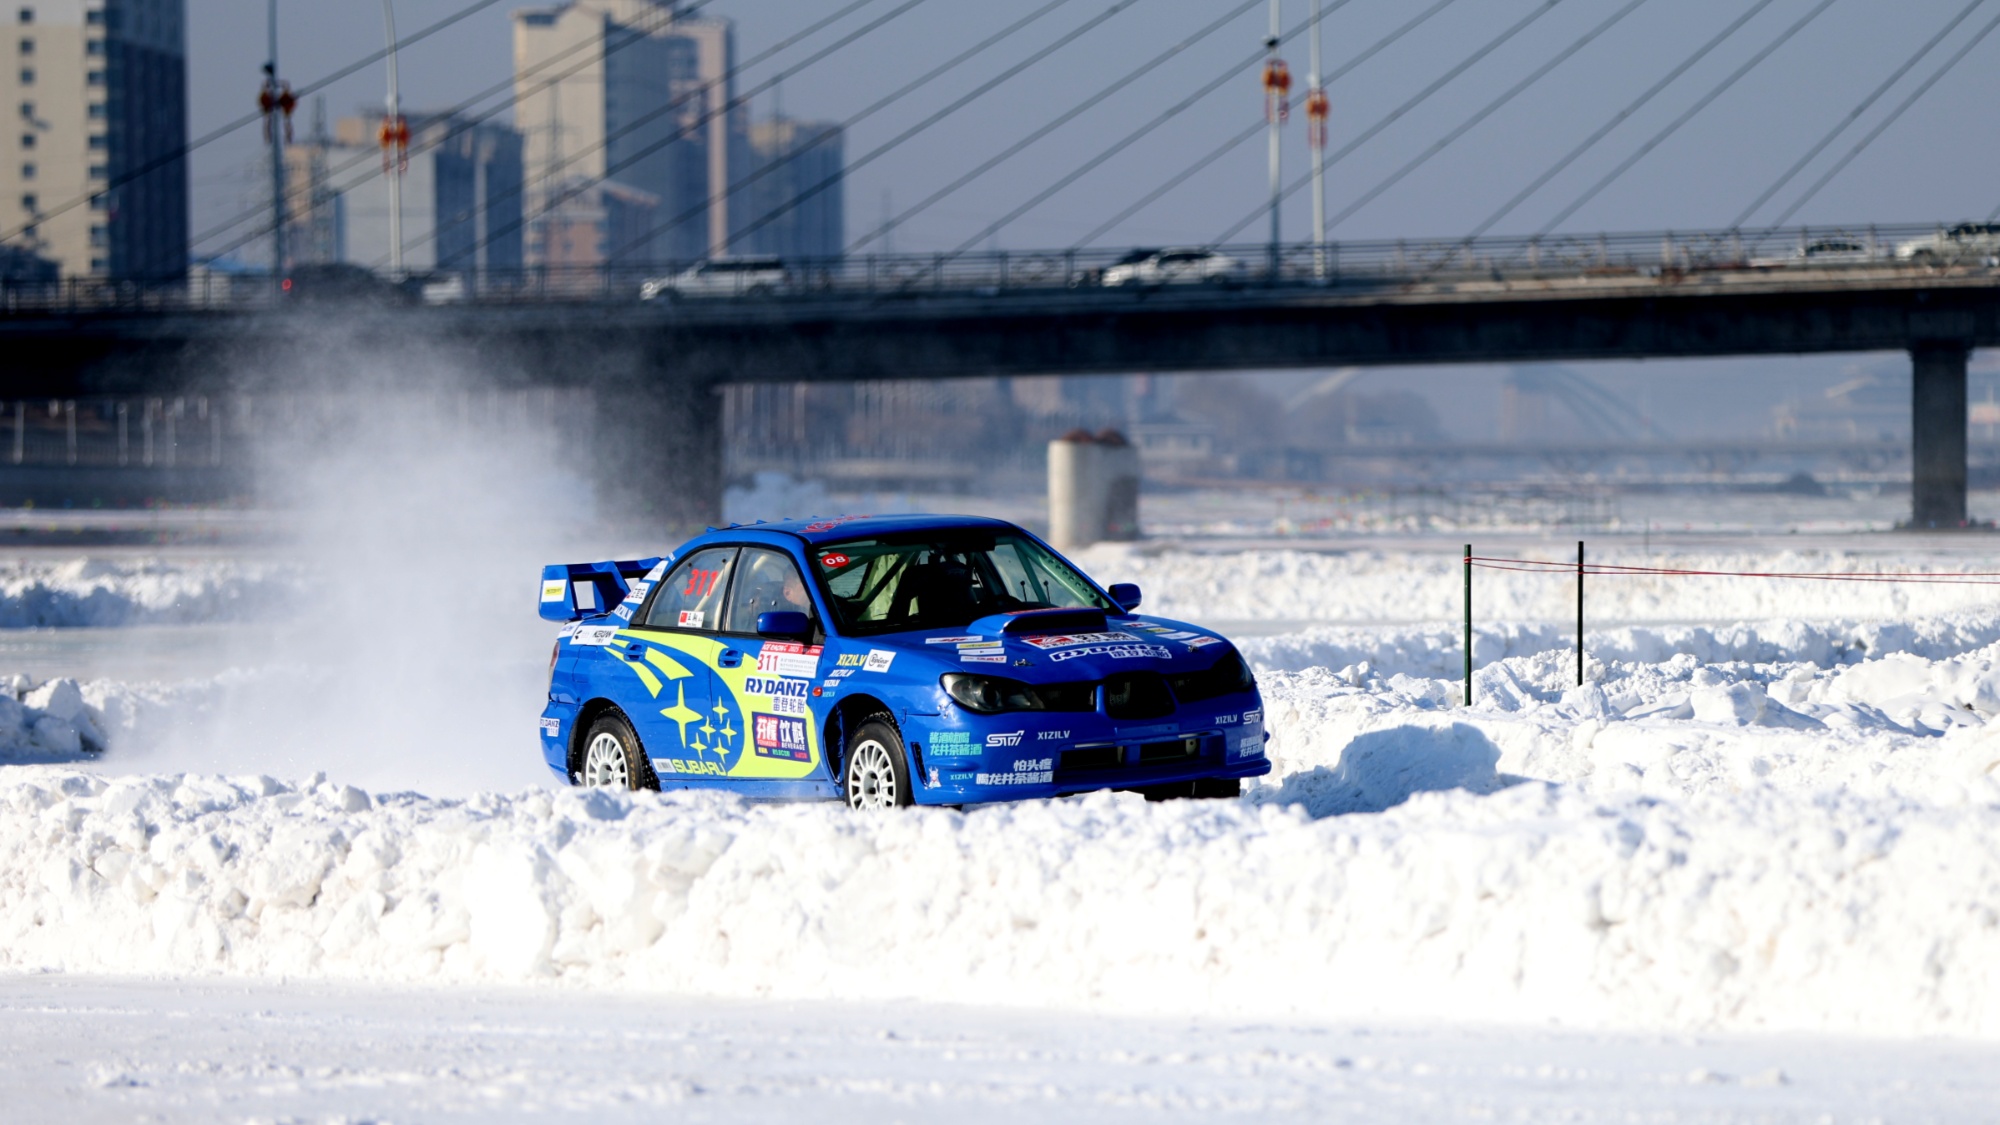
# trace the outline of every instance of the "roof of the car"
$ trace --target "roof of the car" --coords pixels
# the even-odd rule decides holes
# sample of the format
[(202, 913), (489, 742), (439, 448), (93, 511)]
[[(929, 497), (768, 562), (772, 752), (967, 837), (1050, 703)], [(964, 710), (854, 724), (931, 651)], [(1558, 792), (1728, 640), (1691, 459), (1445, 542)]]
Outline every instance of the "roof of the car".
[(881, 516), (826, 516), (738, 525), (717, 529), (712, 534), (734, 531), (776, 532), (795, 535), (814, 545), (887, 534), (971, 528), (994, 530), (1017, 530), (1014, 525), (1000, 520), (977, 516), (934, 514), (905, 514)]

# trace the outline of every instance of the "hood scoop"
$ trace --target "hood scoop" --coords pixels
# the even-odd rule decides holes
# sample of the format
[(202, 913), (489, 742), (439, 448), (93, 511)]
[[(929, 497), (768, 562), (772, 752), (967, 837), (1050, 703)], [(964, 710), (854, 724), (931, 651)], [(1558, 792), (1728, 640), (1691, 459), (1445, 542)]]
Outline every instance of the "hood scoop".
[(1023, 611), (986, 619), (978, 624), (998, 623), (1000, 632), (1007, 634), (1093, 633), (1106, 631), (1107, 623), (1104, 611), (1096, 609), (1044, 609)]

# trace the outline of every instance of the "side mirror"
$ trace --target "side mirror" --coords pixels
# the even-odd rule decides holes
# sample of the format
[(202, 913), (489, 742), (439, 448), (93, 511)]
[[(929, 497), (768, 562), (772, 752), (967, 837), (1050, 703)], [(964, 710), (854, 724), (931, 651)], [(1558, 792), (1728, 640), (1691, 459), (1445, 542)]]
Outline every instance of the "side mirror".
[(1119, 583), (1110, 586), (1108, 591), (1113, 601), (1128, 613), (1136, 610), (1142, 603), (1142, 590), (1136, 583)]
[(809, 617), (805, 613), (794, 611), (773, 611), (759, 614), (755, 628), (760, 637), (788, 640), (800, 640), (811, 636), (812, 625)]

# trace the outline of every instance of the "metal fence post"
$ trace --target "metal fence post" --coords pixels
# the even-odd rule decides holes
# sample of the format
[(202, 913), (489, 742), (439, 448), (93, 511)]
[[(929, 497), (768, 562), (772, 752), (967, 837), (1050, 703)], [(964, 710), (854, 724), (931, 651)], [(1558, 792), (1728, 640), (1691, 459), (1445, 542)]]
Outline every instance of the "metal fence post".
[(1463, 562), (1464, 658), (1464, 705), (1470, 707), (1473, 702), (1473, 651), (1472, 600), (1472, 545), (1465, 544)]

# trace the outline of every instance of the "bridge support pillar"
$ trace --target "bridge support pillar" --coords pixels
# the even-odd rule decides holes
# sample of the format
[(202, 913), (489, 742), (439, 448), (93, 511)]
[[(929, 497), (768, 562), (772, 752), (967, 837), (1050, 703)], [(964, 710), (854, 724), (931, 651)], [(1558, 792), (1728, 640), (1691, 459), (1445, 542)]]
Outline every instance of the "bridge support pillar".
[(1966, 522), (1968, 418), (1967, 377), (1968, 345), (1958, 342), (1921, 343), (1911, 349), (1913, 363), (1912, 402), (1913, 458), (1912, 529), (1959, 527)]
[(640, 525), (663, 536), (694, 532), (721, 521), (723, 481), (723, 425), (721, 388), (708, 380), (656, 370), (632, 380), (608, 380), (597, 387), (595, 405), (595, 491), (600, 516), (613, 524)]

